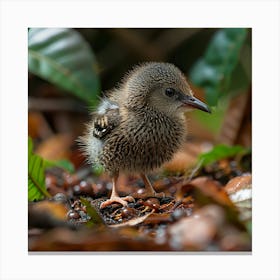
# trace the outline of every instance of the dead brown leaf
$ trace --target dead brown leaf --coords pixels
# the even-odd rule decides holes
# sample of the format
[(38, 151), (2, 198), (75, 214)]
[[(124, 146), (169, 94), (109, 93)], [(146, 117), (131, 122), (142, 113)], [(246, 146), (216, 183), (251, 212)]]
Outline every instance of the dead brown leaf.
[(116, 228), (127, 226), (134, 226), (143, 222), (155, 211), (153, 209), (151, 212), (143, 216), (131, 219), (131, 220), (118, 224), (114, 225), (109, 225), (109, 227)]
[(252, 184), (252, 175), (250, 174), (244, 174), (246, 175), (238, 176), (230, 180), (225, 187), (225, 191), (230, 195), (231, 195), (241, 190), (248, 189), (250, 189)]
[(47, 160), (53, 160), (53, 161), (62, 159), (69, 158), (70, 152), (70, 148), (73, 143), (73, 139), (72, 135), (68, 134), (56, 134), (56, 135), (49, 138), (41, 143), (37, 148), (35, 152), (37, 154)]
[(172, 249), (166, 244), (159, 244), (150, 238), (147, 238), (139, 235), (138, 238), (132, 238), (131, 230), (125, 232), (123, 229), (111, 228), (95, 230), (91, 229), (82, 229), (78, 231), (75, 231), (64, 228), (55, 228), (37, 237), (34, 241), (29, 244), (29, 251), (166, 251)]
[(201, 250), (206, 249), (213, 239), (218, 231), (218, 229), (224, 222), (224, 210), (220, 207), (216, 205), (208, 205), (195, 212), (192, 216), (181, 219), (169, 228), (169, 233), (171, 236), (171, 240), (170, 242), (174, 248), (179, 249), (184, 249), (186, 248), (196, 250)]
[(231, 207), (234, 205), (233, 204), (229, 198), (228, 195), (222, 187), (220, 183), (207, 177), (198, 177), (188, 183), (193, 186), (203, 193), (205, 195), (211, 198), (219, 204), (226, 205)]
[(230, 180), (226, 186), (225, 185), (225, 190), (229, 195), (229, 197), (234, 204), (238, 207), (240, 214), (241, 221), (242, 220), (247, 220), (251, 219), (252, 215), (252, 178), (251, 174), (247, 174), (245, 175), (236, 177)]
[(28, 209), (28, 223), (29, 227), (47, 228), (51, 228), (57, 226), (67, 226), (67, 213), (69, 209), (64, 205), (64, 204), (52, 201), (46, 201), (48, 200), (44, 201), (40, 201), (35, 203), (30, 203)]

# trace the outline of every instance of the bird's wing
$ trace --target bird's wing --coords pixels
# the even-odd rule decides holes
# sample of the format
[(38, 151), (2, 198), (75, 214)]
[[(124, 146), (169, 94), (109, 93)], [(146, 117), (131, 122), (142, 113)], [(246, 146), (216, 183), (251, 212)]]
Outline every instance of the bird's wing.
[(102, 139), (116, 127), (119, 125), (120, 121), (119, 107), (115, 104), (108, 101), (109, 100), (104, 100), (99, 107), (99, 109), (94, 113), (93, 114), (92, 126), (93, 130), (92, 129), (93, 136), (99, 139)]

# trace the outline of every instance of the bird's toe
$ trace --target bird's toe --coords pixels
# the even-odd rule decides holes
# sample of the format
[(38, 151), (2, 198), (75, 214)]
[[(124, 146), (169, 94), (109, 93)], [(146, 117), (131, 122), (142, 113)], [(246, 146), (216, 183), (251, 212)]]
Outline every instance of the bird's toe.
[(134, 197), (130, 196), (125, 196), (127, 197), (123, 197), (122, 199), (128, 202), (135, 202), (135, 201)]
[(160, 193), (155, 192), (153, 197), (160, 198), (162, 198), (166, 197), (165, 193), (163, 192), (158, 192)]
[(133, 197), (132, 196), (120, 197), (115, 196), (117, 197), (112, 197), (109, 199), (101, 203), (100, 206), (101, 209), (105, 208), (110, 205), (113, 204), (118, 203), (125, 207), (127, 206), (128, 202), (133, 202), (135, 201)]

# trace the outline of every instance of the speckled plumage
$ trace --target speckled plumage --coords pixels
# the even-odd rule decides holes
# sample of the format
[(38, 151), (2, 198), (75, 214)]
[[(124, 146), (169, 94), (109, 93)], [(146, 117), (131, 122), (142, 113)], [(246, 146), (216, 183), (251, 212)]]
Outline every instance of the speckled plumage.
[(165, 162), (171, 159), (173, 155), (180, 147), (184, 139), (184, 122), (180, 119), (175, 120), (159, 112), (155, 112), (148, 109), (132, 114), (127, 118), (121, 120), (117, 128), (112, 130), (112, 131), (108, 136), (104, 138), (104, 144), (100, 159), (101, 164), (110, 172), (115, 174), (120, 171), (133, 173), (138, 172), (146, 173), (160, 166)]
[[(175, 152), (180, 148), (184, 141), (186, 133), (186, 128), (185, 119), (183, 113), (187, 107), (182, 105), (192, 106), (195, 101), (200, 103), (194, 107), (207, 111), (205, 105), (193, 97), (193, 94), (185, 78), (181, 71), (173, 65), (168, 63), (145, 63), (135, 68), (126, 75), (119, 87), (111, 91), (108, 95), (100, 104), (92, 116), (92, 121), (88, 124), (85, 136), (81, 139), (84, 146), (84, 151), (91, 163), (98, 162), (102, 164), (106, 170), (113, 176), (117, 177), (120, 172), (145, 174), (159, 167), (165, 162), (170, 160)], [(171, 89), (169, 93), (165, 91)]]

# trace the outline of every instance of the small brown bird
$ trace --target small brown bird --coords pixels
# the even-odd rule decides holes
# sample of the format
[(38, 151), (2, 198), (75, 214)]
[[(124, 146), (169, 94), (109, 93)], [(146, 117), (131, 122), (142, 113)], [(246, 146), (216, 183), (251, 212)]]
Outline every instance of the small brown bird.
[(184, 111), (194, 108), (210, 113), (208, 106), (193, 96), (192, 91), (183, 74), (178, 68), (171, 64), (165, 63), (149, 62), (136, 67), (126, 75), (119, 87), (109, 92), (107, 97), (103, 99), (93, 115), (92, 120), (88, 125), (86, 134), (81, 139), (84, 151), (91, 163), (99, 162), (112, 177), (113, 181), (112, 193), (110, 199), (102, 203), (100, 207), (103, 208), (116, 202), (126, 206), (128, 201), (134, 201), (132, 196), (119, 197), (116, 186), (119, 173), (139, 173), (146, 187), (145, 197), (163, 197), (164, 193), (156, 193), (148, 179), (146, 174), (170, 160), (175, 152), (179, 149), (184, 142), (186, 134)]

